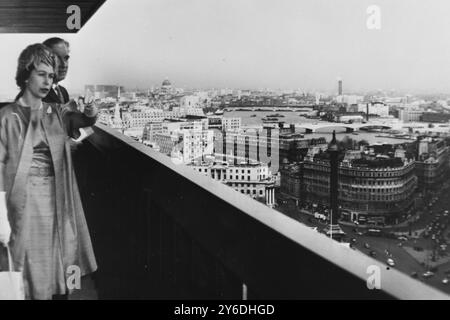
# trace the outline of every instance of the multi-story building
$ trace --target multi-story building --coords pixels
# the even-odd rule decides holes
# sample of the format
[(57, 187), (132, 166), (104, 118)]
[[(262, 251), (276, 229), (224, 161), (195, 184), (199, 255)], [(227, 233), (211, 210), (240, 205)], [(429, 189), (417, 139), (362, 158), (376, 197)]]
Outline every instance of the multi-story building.
[(215, 161), (208, 163), (194, 163), (190, 165), (193, 169), (203, 174), (221, 182), (233, 188), (237, 191), (247, 195), (253, 198), (262, 200), (269, 206), (275, 206), (275, 182), (271, 175), (268, 165), (256, 161), (242, 162), (236, 164), (220, 161)]
[(146, 123), (143, 129), (142, 140), (153, 141), (154, 134), (172, 134), (178, 131), (185, 129), (189, 130), (193, 129), (200, 130), (204, 130), (208, 129), (208, 120), (206, 117), (196, 116), (186, 116), (173, 119), (164, 118), (164, 120), (156, 120), (150, 121)]
[(327, 143), (325, 137), (315, 138), (304, 138), (304, 135), (299, 133), (285, 133), (279, 135), (279, 160), (281, 164), (286, 158), (289, 163), (297, 162), (302, 161), (307, 154), (309, 149), (314, 148), (318, 148), (324, 150), (327, 148)]
[(185, 95), (187, 96), (183, 96), (180, 101), (180, 107), (184, 109), (197, 108), (201, 107), (200, 106), (200, 97), (195, 95)]
[(239, 117), (223, 117), (222, 120), (222, 130), (227, 131), (239, 131), (241, 128), (241, 118)]
[(403, 110), (399, 110), (399, 119), (404, 122), (415, 122), (420, 121), (420, 119), (424, 111), (419, 109), (401, 109)]
[(125, 125), (129, 128), (137, 128), (144, 127), (147, 123), (152, 122), (159, 122), (163, 121), (166, 117), (168, 113), (158, 109), (147, 110), (148, 111), (138, 112), (135, 111), (131, 112), (124, 112), (124, 119), (127, 119)]
[[(415, 164), (414, 160), (383, 155), (369, 155), (362, 153), (360, 159), (345, 159), (340, 163), (339, 172), (339, 200), (342, 210), (342, 219), (352, 221), (357, 220), (361, 222), (388, 224), (395, 223), (405, 218), (408, 213), (415, 208), (414, 195), (417, 185), (417, 177), (414, 172)], [(309, 202), (327, 204), (330, 196), (329, 192), (330, 167), (327, 153), (320, 153), (306, 159), (303, 163), (303, 178), (302, 185), (303, 199)]]
[(173, 151), (176, 146), (182, 143), (182, 141), (183, 137), (178, 134), (158, 133), (157, 133), (153, 135), (153, 141), (147, 141), (155, 144), (159, 150), (159, 152), (169, 156), (171, 155)]
[(150, 141), (148, 142), (154, 141), (154, 138), (155, 134), (161, 134), (163, 133), (163, 129), (162, 122), (150, 122), (145, 125), (142, 136), (142, 141)]
[(435, 122), (440, 123), (449, 122), (450, 120), (450, 115), (449, 113), (435, 112), (425, 112), (421, 115), (420, 120), (423, 122)]
[(253, 160), (258, 162), (262, 162), (269, 165), (274, 174), (278, 172), (280, 159), (279, 154), (280, 149), (279, 146), (279, 128), (272, 128), (267, 127), (263, 128), (252, 128), (242, 129), (238, 131), (216, 131), (214, 142), (216, 158), (225, 161), (231, 160), (239, 162)]
[(281, 179), (280, 188), (280, 193), (284, 196), (291, 199), (295, 200), (297, 205), (300, 200), (301, 192), (301, 163), (289, 163), (287, 159), (284, 159), (280, 167), (280, 181)]
[(184, 129), (173, 131), (167, 131), (163, 129), (163, 133), (154, 135), (154, 142), (159, 146), (160, 152), (170, 156), (179, 162), (188, 163), (198, 159), (203, 159), (204, 157), (213, 155), (214, 148), (213, 139), (213, 130), (205, 130), (201, 129)]
[(211, 129), (217, 129), (222, 130), (222, 116), (209, 115), (211, 116), (207, 116), (208, 120), (208, 128)]
[(90, 94), (88, 95), (94, 96), (95, 99), (116, 98), (118, 90), (119, 91), (124, 92), (124, 88), (123, 86), (111, 85), (85, 85), (85, 94)]
[(361, 103), (363, 101), (363, 97), (362, 96), (350, 95), (340, 95), (336, 97), (336, 102), (349, 105)]
[(362, 104), (358, 104), (358, 112), (362, 112), (367, 113), (367, 111), (369, 115), (377, 115), (381, 117), (388, 117), (389, 115), (389, 106), (383, 103), (378, 102), (376, 103)]
[(188, 115), (199, 116), (204, 116), (204, 113), (202, 108), (194, 107), (173, 107), (172, 112), (172, 113), (179, 114), (184, 116)]
[(336, 122), (347, 123), (351, 123), (356, 122), (360, 123), (364, 121), (365, 119), (364, 114), (363, 114), (360, 112), (348, 112), (344, 113), (339, 113), (335, 115), (335, 120)]
[(420, 187), (425, 188), (434, 186), (439, 182), (446, 178), (449, 171), (449, 148), (443, 139), (438, 139), (427, 137), (419, 139), (417, 146), (416, 174), (417, 174)]

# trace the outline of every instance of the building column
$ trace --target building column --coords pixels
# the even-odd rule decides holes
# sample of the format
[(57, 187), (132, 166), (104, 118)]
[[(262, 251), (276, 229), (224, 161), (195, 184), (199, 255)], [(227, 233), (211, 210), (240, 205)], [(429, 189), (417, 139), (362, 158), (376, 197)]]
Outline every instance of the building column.
[(272, 205), (276, 204), (275, 203), (275, 190), (276, 189), (272, 188)]

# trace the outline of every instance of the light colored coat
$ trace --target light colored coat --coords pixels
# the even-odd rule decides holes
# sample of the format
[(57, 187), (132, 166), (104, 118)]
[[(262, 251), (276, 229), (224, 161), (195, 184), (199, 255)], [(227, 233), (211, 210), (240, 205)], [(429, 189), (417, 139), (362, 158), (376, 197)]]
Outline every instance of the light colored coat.
[[(73, 167), (68, 135), (64, 125), (64, 118), (68, 113), (64, 112), (64, 105), (42, 103), (43, 107), (40, 111), (42, 124), (47, 138), (55, 172), (56, 198), (56, 210), (63, 262), (65, 270), (72, 265), (80, 267), (82, 275), (95, 271), (97, 266), (84, 214)], [(22, 107), (15, 102), (0, 109), (0, 191), (6, 191), (8, 212), (8, 217), (11, 225), (12, 233), (9, 245), (13, 256), (15, 270), (21, 270), (24, 263), (25, 245), (28, 216), (24, 209), (27, 197), (27, 183), (29, 170), (31, 166), (31, 161), (25, 161), (23, 155), (33, 153), (32, 143), (25, 143), (26, 134), (29, 127), (22, 111)], [(22, 170), (18, 171), (19, 163)], [(23, 146), (28, 145), (25, 151)]]

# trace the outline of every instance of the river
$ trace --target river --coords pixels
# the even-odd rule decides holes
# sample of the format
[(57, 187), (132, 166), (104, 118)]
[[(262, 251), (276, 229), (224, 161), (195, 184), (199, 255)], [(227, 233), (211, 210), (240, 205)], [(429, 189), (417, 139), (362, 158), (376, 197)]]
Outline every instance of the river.
[[(268, 111), (270, 112), (258, 111), (233, 111), (229, 112), (224, 112), (224, 117), (240, 117), (241, 119), (242, 126), (262, 125), (262, 118), (266, 117), (267, 115), (280, 114), (284, 116), (279, 118), (280, 121), (284, 121), (287, 124), (313, 123), (320, 122), (316, 119), (309, 119), (299, 115), (298, 112)], [(336, 129), (336, 135), (338, 140), (342, 140), (346, 135), (354, 140), (365, 140), (372, 144), (380, 143), (393, 144), (400, 144), (406, 142), (410, 142), (413, 140), (382, 137), (376, 137), (381, 134), (379, 133), (359, 131), (354, 134), (345, 132), (345, 128), (339, 127), (334, 128), (328, 128), (320, 129), (320, 132), (305, 134), (305, 138), (312, 138), (325, 137), (327, 141), (331, 141), (332, 131)], [(257, 115), (253, 117), (252, 115)], [(324, 123), (323, 121), (319, 121)]]

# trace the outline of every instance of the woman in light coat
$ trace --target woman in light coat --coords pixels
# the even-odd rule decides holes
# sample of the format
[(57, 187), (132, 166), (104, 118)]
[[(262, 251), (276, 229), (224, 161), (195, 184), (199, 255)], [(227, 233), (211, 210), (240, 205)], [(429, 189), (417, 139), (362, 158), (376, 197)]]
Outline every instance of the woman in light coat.
[[(0, 109), (0, 242), (9, 245), (15, 270), (23, 272), (26, 299), (50, 299), (55, 295), (67, 295), (69, 291), (66, 284), (68, 276), (72, 275), (73, 270), (79, 270), (81, 276), (95, 271), (97, 266), (84, 214), (72, 163), (68, 132), (64, 125), (67, 116), (71, 114), (64, 105), (48, 104), (41, 101), (49, 91), (55, 78), (56, 60), (49, 48), (41, 44), (35, 44), (27, 47), (19, 56), (16, 81), (21, 90), (16, 101)], [(92, 117), (97, 115), (86, 107), (85, 114)], [(88, 126), (80, 123), (80, 127)]]

